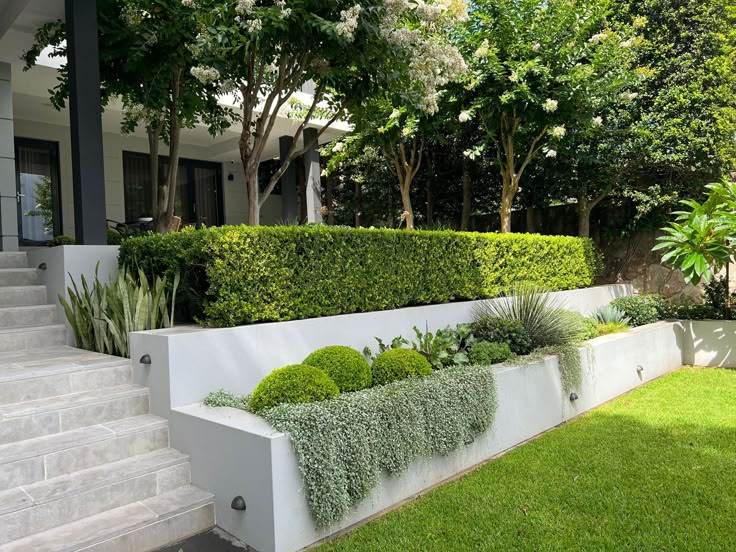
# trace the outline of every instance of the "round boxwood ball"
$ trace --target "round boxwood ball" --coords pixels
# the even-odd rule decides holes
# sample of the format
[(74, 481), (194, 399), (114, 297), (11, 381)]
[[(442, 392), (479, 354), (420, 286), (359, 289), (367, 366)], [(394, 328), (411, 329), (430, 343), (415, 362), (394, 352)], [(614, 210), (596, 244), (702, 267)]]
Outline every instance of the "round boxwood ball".
[(334, 381), (341, 392), (357, 391), (371, 386), (371, 370), (369, 364), (361, 353), (347, 346), (328, 346), (315, 351), (306, 358), (302, 363), (323, 370)]
[(413, 376), (424, 376), (432, 374), (432, 367), (428, 360), (422, 355), (416, 351), (409, 349), (390, 349), (376, 356), (372, 366), (373, 385), (381, 385)]
[(337, 386), (324, 371), (312, 366), (298, 364), (287, 366), (274, 370), (259, 383), (251, 396), (250, 403), (252, 410), (258, 412), (285, 403), (304, 403), (315, 402), (339, 396), (339, 390)]

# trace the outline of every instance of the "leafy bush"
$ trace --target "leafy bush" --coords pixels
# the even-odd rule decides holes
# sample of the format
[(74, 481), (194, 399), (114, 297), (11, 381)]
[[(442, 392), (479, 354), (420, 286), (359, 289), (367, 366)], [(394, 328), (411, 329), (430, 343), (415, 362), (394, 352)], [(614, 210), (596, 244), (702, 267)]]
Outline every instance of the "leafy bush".
[(343, 346), (329, 346), (318, 350), (309, 355), (302, 363), (321, 369), (333, 380), (341, 392), (357, 391), (371, 386), (371, 370), (370, 366), (361, 353), (349, 347)]
[(53, 247), (67, 245), (77, 245), (77, 241), (75, 237), (63, 235), (59, 235), (55, 236), (47, 242), (47, 247)]
[(122, 234), (114, 230), (108, 229), (106, 234), (107, 238), (107, 245), (111, 245), (113, 246), (117, 245), (121, 245), (123, 238)]
[(595, 319), (584, 316), (578, 312), (566, 310), (563, 310), (559, 313), (565, 324), (577, 329), (576, 334), (572, 336), (569, 342), (575, 342), (586, 341), (598, 337), (598, 323)]
[(59, 299), (74, 333), (76, 347), (87, 350), (125, 357), (129, 356), (129, 332), (166, 328), (173, 325), (173, 314), (179, 280), (178, 274), (173, 275), (173, 282), (169, 282), (167, 278), (156, 277), (151, 288), (144, 273), (139, 273), (136, 279), (127, 269), (121, 269), (116, 279), (111, 279), (108, 284), (101, 283), (96, 274), (91, 288), (83, 275), (81, 279), (81, 291), (72, 278), (72, 287), (68, 288), (69, 302), (59, 294)]
[(394, 475), (400, 473), (418, 459), (448, 454), (466, 445), (492, 426), (497, 406), (494, 371), (486, 367), (462, 366), (439, 371), (426, 378), (413, 378), (345, 395), (318, 403), (298, 405), (281, 405), (262, 414), (276, 430), (288, 433), (294, 447), (303, 479), (311, 515), (319, 527), (327, 526), (340, 520), (378, 485), (382, 470)]
[(513, 356), (513, 354), (507, 342), (500, 342), (476, 341), (469, 350), (469, 359), (471, 364), (486, 366), (504, 362)]
[(598, 335), (601, 336), (624, 332), (630, 329), (628, 324), (621, 322), (609, 322), (605, 323), (598, 323)]
[(533, 349), (531, 338), (529, 334), (524, 327), (521, 321), (517, 320), (508, 320), (485, 315), (475, 319), (471, 325), (471, 329), (476, 339), (491, 342), (507, 343), (514, 354), (524, 355), (530, 353)]
[(183, 279), (182, 294), (192, 316), (201, 318), (211, 326), (232, 326), (263, 321), (277, 321), (390, 309), (413, 305), (440, 303), (496, 296), (517, 282), (526, 281), (554, 290), (591, 286), (601, 266), (600, 257), (591, 241), (579, 238), (513, 234), (490, 234), (431, 231), (408, 232), (384, 229), (356, 229), (319, 226), (305, 227), (256, 227), (238, 226), (186, 231), (163, 235), (150, 235), (126, 239), (121, 246), (120, 263), (129, 266), (140, 267), (148, 274), (162, 274), (180, 271)]
[(611, 306), (623, 312), (630, 321), (630, 325), (634, 327), (653, 323), (667, 318), (669, 312), (669, 306), (667, 301), (663, 296), (656, 294), (651, 294), (647, 295), (641, 295), (621, 297), (611, 302)]
[(432, 368), (428, 360), (421, 354), (416, 351), (409, 349), (390, 349), (378, 355), (374, 361), (372, 367), (372, 376), (374, 385), (382, 385), (399, 380), (414, 376), (424, 376), (432, 374)]
[(565, 314), (569, 312), (561, 308), (559, 301), (555, 299), (546, 291), (527, 284), (516, 285), (509, 294), (504, 294), (500, 299), (485, 301), (477, 306), (474, 313), (474, 320), (478, 321), (486, 317), (494, 317), (503, 320), (520, 322), (530, 337), (533, 348), (543, 347), (573, 342), (585, 331), (579, 318)]
[(630, 319), (626, 316), (625, 312), (618, 308), (612, 304), (610, 304), (598, 308), (593, 314), (593, 318), (597, 320), (601, 324), (621, 323), (627, 325), (630, 323)]
[(412, 348), (424, 356), (434, 369), (441, 369), (448, 366), (468, 364), (467, 348), (474, 342), (474, 337), (468, 325), (460, 324), (454, 330), (449, 326), (434, 333), (428, 331), (422, 332), (415, 326), (414, 330), (416, 339), (412, 344)]
[(340, 391), (337, 386), (324, 371), (314, 367), (302, 364), (287, 366), (274, 370), (259, 383), (251, 396), (249, 406), (255, 413), (282, 404), (306, 403), (319, 401), (338, 396)]
[(725, 308), (717, 308), (709, 304), (698, 304), (689, 299), (684, 298), (677, 301), (670, 301), (669, 305), (667, 318), (671, 318), (685, 320), (714, 320), (723, 319), (725, 312)]

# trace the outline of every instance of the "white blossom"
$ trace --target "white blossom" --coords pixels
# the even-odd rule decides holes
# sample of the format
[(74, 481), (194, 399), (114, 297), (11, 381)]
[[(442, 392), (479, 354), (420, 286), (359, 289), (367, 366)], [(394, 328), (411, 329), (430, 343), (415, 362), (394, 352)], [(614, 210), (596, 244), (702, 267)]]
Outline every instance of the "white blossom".
[(197, 1), (195, 0), (181, 0), (182, 5), (189, 8), (197, 8), (198, 6)]
[(332, 151), (336, 153), (342, 152), (343, 151), (345, 146), (343, 142), (338, 142), (332, 147)]
[(605, 32), (595, 34), (587, 41), (592, 44), (597, 44), (601, 42), (607, 38), (609, 33)]
[(389, 117), (389, 120), (391, 120), (399, 118), (401, 114), (400, 110), (396, 108), (395, 107)]
[(513, 70), (509, 76), (509, 80), (514, 83), (518, 82), (520, 79), (519, 75), (518, 75), (517, 71)]
[(486, 59), (490, 52), (490, 46), (489, 42), (486, 38), (478, 48), (473, 55), (477, 59)]
[(599, 127), (603, 125), (603, 118), (600, 116), (595, 116), (597, 117), (593, 117), (591, 121), (593, 126)]
[(238, 0), (238, 1), (235, 7), (236, 12), (241, 15), (245, 15), (250, 14), (253, 10), (255, 6), (256, 0)]
[(201, 66), (192, 67), (190, 71), (193, 77), (194, 77), (202, 83), (205, 84), (216, 81), (220, 78), (220, 74), (218, 70), (211, 67)]
[(251, 20), (249, 20), (247, 25), (250, 33), (256, 33), (261, 31), (263, 26), (262, 20), (260, 18), (256, 18)]
[(460, 123), (464, 123), (468, 122), (471, 118), (471, 115), (469, 111), (466, 110), (462, 110), (464, 111), (461, 111), (458, 118)]
[(551, 133), (553, 137), (559, 139), (563, 138), (566, 134), (566, 130), (565, 126), (561, 125), (553, 127)]
[(634, 92), (625, 92), (620, 94), (620, 98), (624, 101), (626, 102), (630, 102), (634, 100), (638, 97), (638, 93)]
[(553, 149), (548, 149), (546, 152), (545, 157), (548, 158), (556, 158), (557, 156), (557, 151)]
[(558, 101), (553, 99), (548, 98), (544, 103), (542, 106), (543, 110), (549, 113), (553, 113), (554, 112), (558, 109)]
[(342, 10), (340, 15), (342, 19), (337, 24), (335, 29), (338, 35), (351, 42), (354, 38), (354, 34), (357, 29), (359, 16), (362, 10), (360, 5), (357, 4), (346, 10)]
[(633, 44), (633, 40), (629, 39), (628, 39), (621, 42), (620, 45), (623, 48), (630, 48)]
[(538, 42), (536, 42), (532, 45), (532, 49), (534, 52), (538, 52), (540, 50), (541, 46), (542, 45)]

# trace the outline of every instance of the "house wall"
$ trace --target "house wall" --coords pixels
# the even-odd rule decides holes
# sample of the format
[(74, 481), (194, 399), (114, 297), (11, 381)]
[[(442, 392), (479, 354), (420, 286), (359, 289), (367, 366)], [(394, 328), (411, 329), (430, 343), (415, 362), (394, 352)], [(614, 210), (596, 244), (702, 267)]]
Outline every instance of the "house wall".
[[(74, 236), (74, 205), (72, 185), (71, 144), (68, 126), (56, 125), (33, 121), (15, 119), (15, 136), (57, 142), (59, 146), (59, 156), (62, 206), (63, 234)], [(125, 136), (118, 133), (104, 133), (106, 213), (107, 218), (118, 221), (125, 221), (125, 211), (123, 177), (123, 151), (148, 153), (148, 140), (139, 136)], [(243, 167), (237, 160), (234, 164), (227, 160), (223, 165), (223, 186), (224, 224), (241, 224), (247, 222), (247, 195)], [(281, 218), (281, 198), (273, 194), (262, 207), (261, 220), (263, 224), (274, 224)], [(206, 147), (182, 143), (180, 153), (181, 157), (213, 162)], [(161, 154), (165, 154), (168, 148), (162, 143)], [(233, 174), (234, 181), (228, 180), (228, 174)]]

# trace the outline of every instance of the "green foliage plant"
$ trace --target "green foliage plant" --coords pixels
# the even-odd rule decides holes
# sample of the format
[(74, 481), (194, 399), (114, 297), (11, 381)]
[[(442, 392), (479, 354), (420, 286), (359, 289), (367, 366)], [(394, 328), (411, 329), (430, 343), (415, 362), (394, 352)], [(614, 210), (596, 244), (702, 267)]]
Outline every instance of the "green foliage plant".
[(571, 338), (569, 342), (575, 342), (586, 341), (598, 337), (598, 324), (596, 320), (592, 318), (586, 317), (576, 311), (564, 310), (560, 312), (560, 313), (565, 323), (573, 327), (578, 327), (579, 329), (578, 333)]
[(301, 364), (287, 366), (274, 370), (257, 385), (251, 396), (249, 404), (251, 409), (256, 412), (271, 408), (277, 405), (287, 403), (291, 404), (315, 402), (338, 396), (340, 392), (337, 386), (324, 371), (312, 366)]
[(73, 331), (77, 347), (106, 354), (129, 357), (129, 332), (166, 328), (173, 326), (173, 316), (179, 279), (178, 274), (174, 275), (171, 282), (167, 277), (157, 277), (150, 286), (146, 275), (141, 272), (136, 277), (123, 267), (116, 278), (112, 278), (108, 284), (104, 284), (99, 281), (96, 271), (91, 287), (83, 275), (81, 279), (81, 289), (72, 278), (72, 286), (68, 288), (69, 302), (60, 294), (59, 299)]
[(288, 433), (294, 448), (304, 483), (309, 510), (317, 527), (326, 527), (339, 521), (377, 486), (382, 472), (392, 475), (400, 474), (416, 460), (448, 454), (463, 447), (492, 426), (497, 406), (495, 372), (487, 367), (459, 366), (439, 371), (425, 378), (411, 378), (353, 393), (348, 393), (334, 399), (308, 404), (287, 404), (262, 412), (262, 416), (277, 430)]
[(391, 382), (408, 378), (409, 377), (420, 377), (432, 374), (432, 366), (425, 356), (415, 350), (397, 348), (399, 349), (389, 349), (377, 356), (372, 365), (372, 373), (373, 385), (384, 385)]
[(599, 322), (598, 325), (598, 335), (601, 336), (609, 335), (617, 333), (622, 333), (627, 331), (631, 328), (627, 323), (621, 322)]
[(508, 343), (502, 342), (475, 341), (469, 350), (469, 362), (474, 365), (489, 366), (495, 364), (504, 362), (510, 359), (513, 355)]
[(143, 270), (148, 275), (170, 274), (178, 270), (182, 276), (182, 302), (195, 318), (210, 326), (228, 327), (259, 322), (289, 320), (392, 309), (409, 306), (493, 297), (510, 288), (518, 281), (527, 281), (553, 291), (591, 286), (600, 269), (600, 257), (592, 241), (575, 237), (426, 231), (405, 232), (387, 229), (357, 229), (320, 226), (306, 227), (261, 227), (231, 226), (127, 238), (120, 247), (120, 263)]
[(54, 247), (68, 245), (77, 245), (78, 243), (75, 237), (63, 235), (59, 235), (52, 238), (52, 239), (48, 240), (47, 245), (49, 247)]
[(621, 323), (626, 325), (630, 323), (630, 319), (626, 316), (625, 312), (611, 304), (597, 308), (592, 315), (596, 321), (602, 324), (617, 323)]
[(246, 396), (240, 397), (221, 389), (222, 390), (215, 391), (207, 395), (203, 402), (204, 405), (212, 408), (223, 407), (227, 407), (250, 411), (250, 397)]
[(480, 315), (472, 322), (471, 327), (473, 334), (477, 339), (489, 342), (498, 342), (507, 343), (514, 354), (523, 355), (529, 354), (533, 349), (531, 337), (521, 321), (517, 320), (508, 320), (489, 315)]
[(668, 317), (669, 311), (668, 301), (662, 296), (658, 294), (645, 294), (617, 298), (611, 302), (611, 306), (623, 312), (628, 319), (631, 326), (635, 327), (654, 323)]
[(357, 391), (371, 386), (371, 367), (361, 353), (349, 347), (343, 346), (329, 346), (320, 349), (309, 355), (302, 363), (323, 370), (336, 384), (341, 392)]
[(474, 338), (468, 325), (459, 325), (454, 329), (449, 326), (434, 333), (428, 331), (428, 328), (423, 332), (415, 326), (414, 330), (416, 338), (412, 344), (412, 348), (427, 358), (433, 369), (440, 369), (452, 365), (468, 364), (467, 348), (474, 342)]

